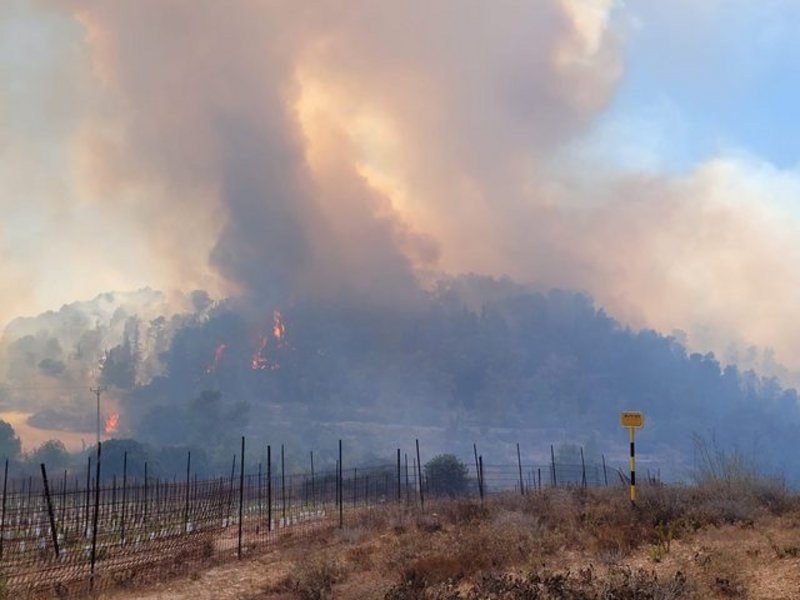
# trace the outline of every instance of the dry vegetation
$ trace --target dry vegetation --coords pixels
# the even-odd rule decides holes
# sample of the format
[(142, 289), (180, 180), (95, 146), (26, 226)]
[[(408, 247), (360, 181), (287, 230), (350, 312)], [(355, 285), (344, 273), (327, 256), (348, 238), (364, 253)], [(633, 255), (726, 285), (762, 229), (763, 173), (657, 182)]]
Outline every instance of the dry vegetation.
[(597, 490), (548, 490), (523, 497), (511, 495), (493, 497), (483, 505), (474, 500), (432, 502), (423, 514), (394, 507), (370, 509), (351, 515), (345, 530), (327, 529), (316, 538), (293, 542), (249, 563), (229, 566), (228, 578), (257, 570), (261, 575), (247, 588), (230, 595), (205, 573), (182, 585), (196, 588), (185, 594), (179, 585), (152, 598), (244, 598), (251, 600), (350, 598), (384, 598), (388, 600), (569, 599), (664, 600), (678, 598), (800, 598), (800, 499), (775, 482), (717, 480), (694, 486), (645, 486), (640, 491), (640, 501), (632, 508), (621, 488)]

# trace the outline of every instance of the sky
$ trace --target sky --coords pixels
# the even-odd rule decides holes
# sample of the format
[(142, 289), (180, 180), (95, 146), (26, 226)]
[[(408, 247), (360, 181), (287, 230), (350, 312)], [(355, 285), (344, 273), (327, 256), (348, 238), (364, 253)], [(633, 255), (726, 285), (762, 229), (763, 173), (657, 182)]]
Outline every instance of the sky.
[(151, 0), (111, 3), (94, 0), (3, 0), (0, 11), (0, 323), (106, 292), (148, 286), (166, 291), (205, 289), (217, 297), (243, 293), (274, 299), (354, 293), (386, 304), (412, 300), (415, 287), (444, 274), (472, 272), (511, 277), (534, 285), (582, 290), (624, 324), (675, 333), (697, 350), (712, 350), (725, 361), (752, 361), (751, 345), (800, 373), (800, 330), (792, 327), (800, 286), (800, 171), (798, 164), (800, 77), (800, 4), (790, 0), (651, 0), (534, 0), (395, 2)]

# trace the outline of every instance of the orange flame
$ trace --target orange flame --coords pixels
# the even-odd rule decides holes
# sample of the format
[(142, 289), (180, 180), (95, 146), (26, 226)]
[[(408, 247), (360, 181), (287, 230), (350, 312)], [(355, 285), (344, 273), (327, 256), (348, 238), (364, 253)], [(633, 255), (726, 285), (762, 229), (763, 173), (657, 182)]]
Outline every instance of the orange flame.
[(104, 430), (106, 434), (112, 434), (118, 432), (119, 418), (119, 413), (112, 411), (107, 417), (105, 421), (105, 430)]
[[(280, 364), (274, 358), (270, 358), (267, 354), (267, 350), (270, 340), (270, 333), (265, 333), (260, 335), (257, 349), (252, 356), (251, 361), (251, 368), (254, 370), (276, 370), (280, 368)], [(286, 347), (285, 339), (286, 333), (286, 329), (281, 312), (275, 308), (272, 315), (273, 321), (271, 332), (271, 336), (276, 342), (273, 348), (282, 349)]]
[(215, 350), (214, 357), (212, 364), (206, 368), (206, 373), (211, 374), (215, 373), (222, 359), (227, 348), (227, 344), (221, 343), (223, 344), (219, 344)]
[(259, 346), (257, 350), (253, 355), (251, 359), (251, 368), (254, 370), (263, 370), (269, 368), (269, 362), (267, 358), (264, 354), (268, 343), (268, 338), (266, 335), (262, 335), (259, 340)]
[(285, 326), (283, 323), (282, 316), (279, 310), (273, 310), (273, 335), (279, 342), (283, 339), (285, 335)]

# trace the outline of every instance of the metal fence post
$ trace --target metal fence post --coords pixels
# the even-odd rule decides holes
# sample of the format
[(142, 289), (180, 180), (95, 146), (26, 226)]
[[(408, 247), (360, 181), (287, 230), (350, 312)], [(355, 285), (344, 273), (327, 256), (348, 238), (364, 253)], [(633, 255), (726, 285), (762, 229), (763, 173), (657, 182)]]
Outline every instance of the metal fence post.
[(416, 445), (417, 465), (418, 470), (419, 490), (419, 495), (420, 499), (421, 507), (424, 511), (424, 496), (423, 487), (422, 470), (422, 466), (420, 460), (419, 440), (417, 438), (415, 441)]
[(67, 471), (65, 468), (64, 473), (61, 502), (60, 511), (60, 518), (62, 525), (66, 531), (65, 518), (66, 497), (67, 483)]
[(101, 443), (98, 443), (97, 449), (97, 453), (95, 485), (95, 508), (93, 518), (92, 535), (91, 552), (90, 589), (94, 589), (95, 575), (96, 553), (98, 520), (99, 514), (100, 492), (101, 454)]
[(187, 451), (186, 485), (184, 507), (184, 533), (189, 534), (189, 511), (190, 489), (190, 480), (191, 458), (191, 451)]
[(43, 479), (44, 490), (47, 506), (53, 544), (55, 552), (56, 558), (60, 558), (60, 552), (58, 542), (58, 537), (55, 520), (51, 498), (50, 494), (45, 465), (44, 463), (40, 463), (40, 466)]
[(586, 470), (584, 455), (583, 447), (581, 447), (580, 450), (581, 461), (582, 471), (582, 477), (581, 484), (584, 489), (587, 487)]
[(396, 462), (397, 476), (397, 499), (398, 505), (401, 501), (401, 453), (400, 448), (397, 448)]
[(406, 505), (410, 504), (410, 482), (409, 471), (408, 454), (404, 452), (404, 461), (405, 479), (406, 501)]
[(268, 532), (271, 532), (272, 528), (272, 474), (271, 451), (271, 446), (267, 444), (267, 493), (268, 515)]
[(312, 507), (316, 509), (316, 500), (315, 479), (314, 460), (313, 453), (313, 449), (310, 453), (311, 478), (311, 485)]
[(121, 542), (124, 546), (125, 540), (125, 530), (127, 510), (127, 451), (125, 451), (123, 457), (123, 473), (122, 496), (121, 525)]
[(144, 465), (144, 488), (143, 492), (144, 496), (143, 513), (143, 522), (147, 525), (148, 515), (148, 464), (145, 460)]
[(262, 464), (260, 461), (258, 464), (258, 481), (257, 479), (258, 491), (257, 499), (258, 507), (258, 524), (256, 528), (256, 532), (258, 535), (260, 528), (261, 520), (263, 515), (262, 506)]
[(88, 536), (89, 529), (90, 507), (90, 500), (91, 478), (91, 455), (89, 455), (87, 465), (86, 489), (85, 496), (85, 520), (84, 537)]
[(241, 436), (241, 449), (240, 472), (239, 499), (238, 524), (238, 540), (237, 557), (241, 561), (242, 551), (243, 514), (244, 488), (244, 464), (245, 442), (245, 437)]
[(235, 471), (236, 461), (236, 454), (233, 455), (230, 477), (229, 482), (228, 497), (226, 519), (226, 527), (230, 526), (232, 505), (233, 501), (233, 491)]
[(479, 490), (481, 503), (483, 503), (485, 494), (484, 481), (483, 457), (480, 454), (479, 459), (479, 477), (478, 475), (479, 483)]
[(281, 491), (282, 511), (282, 515), (283, 527), (286, 527), (287, 523), (286, 516), (286, 497), (285, 474), (285, 461), (284, 444), (281, 444)]
[(343, 479), (342, 456), (342, 441), (340, 438), (338, 447), (339, 453), (339, 465), (338, 469), (339, 489), (338, 491), (339, 495), (338, 501), (339, 503), (339, 529), (343, 528)]
[(0, 516), (0, 559), (3, 555), (3, 542), (5, 535), (5, 523), (7, 499), (7, 490), (8, 468), (9, 462), (7, 457), (5, 461), (3, 486), (2, 509)]

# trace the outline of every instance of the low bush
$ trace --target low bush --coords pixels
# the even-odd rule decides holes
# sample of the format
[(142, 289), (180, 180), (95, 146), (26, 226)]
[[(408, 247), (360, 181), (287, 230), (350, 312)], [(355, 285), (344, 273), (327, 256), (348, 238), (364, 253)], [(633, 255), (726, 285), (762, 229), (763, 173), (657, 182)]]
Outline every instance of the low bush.
[(661, 579), (654, 573), (641, 569), (615, 568), (600, 577), (596, 574), (592, 566), (576, 571), (534, 572), (525, 577), (504, 573), (484, 573), (470, 590), (464, 591), (451, 581), (429, 587), (424, 580), (412, 578), (407, 579), (393, 587), (385, 596), (386, 600), (571, 600), (676, 600), (688, 597), (695, 588), (683, 572), (677, 571), (670, 577)]
[(297, 564), (295, 573), (291, 577), (290, 588), (300, 600), (328, 600), (333, 598), (333, 586), (341, 577), (342, 573), (338, 563), (326, 557), (316, 557)]

